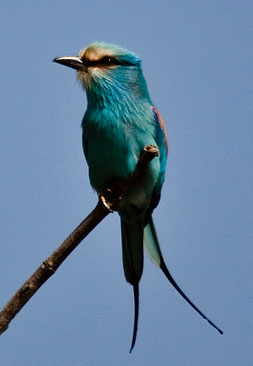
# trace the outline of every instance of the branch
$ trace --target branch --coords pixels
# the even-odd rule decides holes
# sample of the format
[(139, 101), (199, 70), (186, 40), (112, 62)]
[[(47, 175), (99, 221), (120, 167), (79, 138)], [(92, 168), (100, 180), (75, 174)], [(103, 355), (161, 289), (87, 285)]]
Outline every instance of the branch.
[(110, 213), (118, 209), (121, 200), (126, 195), (128, 191), (140, 178), (145, 171), (150, 161), (159, 154), (158, 148), (152, 145), (148, 145), (144, 149), (140, 156), (137, 164), (135, 170), (128, 180), (120, 180), (107, 189), (103, 196), (100, 196), (98, 203), (94, 209), (68, 237), (37, 269), (32, 275), (20, 288), (9, 301), (0, 313), (0, 335), (7, 329), (10, 322), (35, 293), (55, 272), (58, 268), (69, 255), (92, 230)]

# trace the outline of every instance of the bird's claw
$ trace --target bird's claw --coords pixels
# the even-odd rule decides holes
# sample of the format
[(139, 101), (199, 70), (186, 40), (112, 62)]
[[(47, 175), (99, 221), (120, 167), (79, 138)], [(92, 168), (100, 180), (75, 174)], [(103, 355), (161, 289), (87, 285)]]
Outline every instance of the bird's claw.
[(111, 209), (112, 205), (108, 200), (107, 202), (106, 198), (102, 195), (100, 197), (100, 198), (105, 207), (111, 212), (113, 212), (112, 207)]
[(107, 188), (104, 194), (105, 195), (100, 195), (100, 198), (105, 207), (111, 212), (118, 211), (120, 202), (123, 198), (122, 193), (121, 195), (121, 190), (115, 188), (117, 188), (118, 187), (113, 187), (116, 189), (113, 189)]

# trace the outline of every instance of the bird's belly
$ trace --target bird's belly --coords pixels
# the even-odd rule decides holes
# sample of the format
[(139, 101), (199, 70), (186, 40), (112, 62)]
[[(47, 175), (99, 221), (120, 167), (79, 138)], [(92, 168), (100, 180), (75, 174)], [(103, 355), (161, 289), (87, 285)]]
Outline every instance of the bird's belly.
[[(106, 189), (119, 180), (127, 180), (134, 171), (140, 155), (144, 147), (151, 144), (156, 145), (154, 137), (155, 135), (152, 123), (146, 118), (147, 129), (141, 128), (132, 120), (125, 124), (122, 118), (116, 122), (107, 117), (98, 121), (86, 118), (83, 126), (84, 148), (89, 170), (90, 183), (99, 194), (104, 194)], [(122, 208), (125, 204), (129, 207), (133, 204), (138, 210), (148, 206), (151, 197), (153, 189), (157, 181), (160, 170), (160, 162), (159, 158), (155, 158), (149, 163), (147, 171), (135, 186), (131, 188), (122, 203)]]
[[(90, 183), (99, 194), (103, 194), (105, 190), (118, 180), (126, 179), (127, 180), (133, 172), (135, 168), (144, 145), (140, 147), (136, 146), (137, 144), (133, 141), (127, 144), (117, 143), (115, 140), (113, 144), (100, 142), (99, 146), (93, 145), (89, 147), (89, 152), (88, 159)], [(149, 164), (148, 171), (143, 177), (139, 183), (134, 186), (129, 193), (128, 198), (129, 201), (134, 203), (139, 206), (143, 204), (146, 200), (147, 195), (150, 195), (156, 182), (160, 166), (159, 159), (153, 159), (153, 161)]]
[[(99, 194), (104, 194), (105, 190), (110, 187), (116, 182), (122, 179), (127, 180), (133, 172), (135, 168), (142, 149), (134, 148), (135, 144), (133, 142), (126, 146), (122, 145), (118, 146), (115, 143), (110, 145), (100, 143), (100, 149), (94, 149), (91, 155), (89, 149), (89, 157), (92, 156), (89, 160), (89, 174), (91, 184)], [(135, 222), (136, 218), (140, 219), (145, 216), (146, 210), (149, 205), (153, 190), (158, 178), (160, 167), (160, 163), (158, 158), (154, 158), (149, 164), (147, 172), (139, 179), (138, 183), (133, 186), (122, 201), (120, 205), (120, 215), (125, 218), (125, 221), (131, 222), (131, 221)]]
[(129, 151), (129, 147), (125, 145), (115, 143), (115, 140), (113, 144), (107, 143), (104, 144), (100, 142), (98, 149), (95, 145), (89, 149), (89, 157), (88, 161), (89, 169), (89, 174), (91, 185), (95, 188), (98, 193), (102, 193), (114, 182), (118, 179), (127, 179), (134, 169), (136, 165), (137, 161), (137, 156), (133, 151)]

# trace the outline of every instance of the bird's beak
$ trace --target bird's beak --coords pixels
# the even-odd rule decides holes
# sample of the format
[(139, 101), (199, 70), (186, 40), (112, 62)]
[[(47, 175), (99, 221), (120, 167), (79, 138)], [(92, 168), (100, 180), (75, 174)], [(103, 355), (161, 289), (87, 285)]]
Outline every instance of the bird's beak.
[(54, 59), (53, 62), (55, 62), (69, 67), (74, 69), (78, 71), (78, 70), (86, 72), (88, 72), (88, 71), (87, 67), (79, 57), (75, 56), (62, 56), (64, 57), (59, 57)]

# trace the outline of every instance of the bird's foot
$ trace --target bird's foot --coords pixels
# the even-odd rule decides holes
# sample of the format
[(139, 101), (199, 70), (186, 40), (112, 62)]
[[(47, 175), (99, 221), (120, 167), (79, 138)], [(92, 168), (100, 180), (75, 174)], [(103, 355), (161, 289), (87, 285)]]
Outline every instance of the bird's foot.
[(106, 198), (102, 195), (100, 195), (100, 198), (105, 207), (111, 212), (113, 212), (112, 207), (111, 209), (112, 205), (108, 200), (107, 202)]
[(118, 193), (120, 192), (116, 192), (113, 190), (108, 188), (105, 193), (104, 195), (100, 195), (100, 198), (105, 207), (111, 212), (118, 211), (120, 201), (122, 200), (122, 196)]

